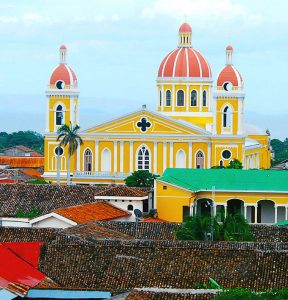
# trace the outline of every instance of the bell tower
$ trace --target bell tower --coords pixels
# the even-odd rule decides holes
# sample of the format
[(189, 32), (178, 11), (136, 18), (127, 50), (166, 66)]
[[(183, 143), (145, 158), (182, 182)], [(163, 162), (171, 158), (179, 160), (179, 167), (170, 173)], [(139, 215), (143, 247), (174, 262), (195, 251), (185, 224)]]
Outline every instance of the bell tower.
[(234, 67), (233, 62), (233, 48), (230, 44), (226, 48), (226, 63), (225, 67), (221, 71), (217, 79), (217, 86), (214, 92), (215, 118), (214, 117), (213, 133), (220, 135), (242, 135), (244, 132), (243, 126), (244, 108), (244, 102), (245, 96), (244, 89), (244, 85), (242, 77), (239, 71)]
[(79, 123), (78, 104), (78, 97), (79, 95), (77, 78), (74, 72), (71, 67), (67, 65), (67, 48), (65, 45), (61, 45), (59, 51), (59, 64), (54, 70), (51, 75), (46, 92), (47, 102), (46, 125), (45, 132), (50, 133), (56, 133), (59, 128), (64, 124), (68, 124), (71, 122), (74, 126)]

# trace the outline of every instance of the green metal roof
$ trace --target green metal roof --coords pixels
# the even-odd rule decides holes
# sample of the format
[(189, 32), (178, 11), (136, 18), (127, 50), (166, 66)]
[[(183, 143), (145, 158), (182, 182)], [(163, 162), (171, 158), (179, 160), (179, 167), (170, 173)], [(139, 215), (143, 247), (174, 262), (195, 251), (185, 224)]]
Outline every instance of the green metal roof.
[(183, 188), (193, 191), (193, 192), (207, 190), (211, 191), (214, 187), (215, 190), (224, 190), (229, 191), (233, 190), (242, 191), (271, 191), (288, 192), (288, 171), (276, 170), (248, 170), (226, 169), (195, 169), (173, 168), (167, 168), (159, 180), (176, 185)]

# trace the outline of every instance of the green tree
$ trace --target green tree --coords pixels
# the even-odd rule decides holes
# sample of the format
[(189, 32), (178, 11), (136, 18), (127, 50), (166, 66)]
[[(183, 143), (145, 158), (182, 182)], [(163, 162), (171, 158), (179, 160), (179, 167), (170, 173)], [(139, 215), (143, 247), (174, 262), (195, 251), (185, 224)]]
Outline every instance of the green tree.
[[(68, 146), (68, 150), (67, 171), (67, 185), (71, 184), (70, 183), (70, 169), (71, 157), (75, 152), (77, 150), (78, 146), (83, 144), (83, 142), (81, 138), (78, 134), (78, 132), (80, 128), (78, 125), (73, 126), (71, 122), (69, 127), (66, 123), (60, 127), (57, 132), (58, 134), (57, 141), (61, 141), (60, 142), (59, 146), (64, 146), (64, 147)], [(60, 172), (60, 170), (57, 171)]]
[(154, 179), (158, 177), (158, 176), (153, 174), (146, 170), (137, 170), (139, 171), (135, 171), (130, 175), (126, 178), (124, 179), (125, 183), (127, 186), (136, 187), (152, 187), (154, 182)]
[(201, 216), (198, 215), (189, 217), (185, 220), (180, 228), (175, 231), (175, 235), (178, 240), (204, 240), (208, 233), (213, 233), (213, 240), (218, 241), (253, 241), (254, 238), (250, 231), (250, 227), (245, 219), (242, 215), (229, 215), (224, 219), (223, 223), (218, 223), (217, 218), (218, 217), (212, 218), (209, 216)]
[(229, 162), (229, 165), (225, 168), (230, 169), (243, 169), (243, 167), (242, 162), (237, 159), (233, 159), (233, 160)]

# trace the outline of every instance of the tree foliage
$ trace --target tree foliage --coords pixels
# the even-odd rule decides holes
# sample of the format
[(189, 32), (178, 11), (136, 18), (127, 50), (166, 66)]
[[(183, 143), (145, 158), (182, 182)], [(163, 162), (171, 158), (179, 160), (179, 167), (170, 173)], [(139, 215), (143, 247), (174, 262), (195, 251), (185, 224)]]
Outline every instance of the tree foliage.
[(152, 187), (155, 179), (157, 178), (157, 175), (155, 175), (146, 170), (137, 170), (139, 171), (135, 171), (130, 175), (126, 178), (124, 180), (126, 185), (132, 187)]
[(210, 168), (212, 169), (243, 169), (243, 167), (242, 162), (237, 159), (234, 159), (230, 161), (228, 166), (227, 167), (223, 166), (214, 166)]
[(44, 139), (42, 135), (36, 132), (32, 131), (17, 131), (19, 132), (8, 133), (4, 132), (0, 132), (0, 149), (2, 149), (19, 145), (22, 145), (43, 154), (44, 150)]
[(243, 216), (239, 214), (231, 215), (233, 214), (228, 214), (222, 223), (217, 222), (217, 217), (213, 218), (209, 216), (192, 216), (186, 219), (181, 227), (177, 231), (176, 229), (175, 235), (178, 240), (205, 240), (208, 233), (213, 234), (213, 241), (253, 241), (254, 238), (250, 230), (249, 224)]
[(42, 211), (38, 209), (37, 209), (34, 208), (29, 211), (25, 212), (21, 210), (18, 210), (16, 213), (16, 217), (19, 218), (28, 218), (30, 219), (38, 216), (42, 214)]
[(274, 152), (274, 161), (272, 161), (273, 166), (274, 165), (279, 163), (283, 161), (284, 160), (288, 159), (288, 138), (286, 138), (283, 142), (277, 139), (272, 139), (271, 141), (271, 145)]

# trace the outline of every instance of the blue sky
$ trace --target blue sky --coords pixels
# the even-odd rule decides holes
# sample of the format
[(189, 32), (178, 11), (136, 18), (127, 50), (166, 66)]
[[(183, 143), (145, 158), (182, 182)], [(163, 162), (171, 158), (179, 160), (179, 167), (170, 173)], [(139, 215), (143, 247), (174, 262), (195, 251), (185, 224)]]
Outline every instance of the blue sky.
[(52, 70), (58, 63), (58, 49), (60, 44), (65, 43), (68, 48), (68, 62), (78, 77), (80, 93), (80, 126), (84, 128), (108, 119), (140, 108), (144, 103), (152, 110), (156, 110), (156, 86), (155, 81), (159, 64), (166, 54), (177, 46), (179, 25), (184, 21), (189, 22), (193, 29), (193, 46), (203, 54), (211, 65), (214, 80), (225, 62), (225, 48), (228, 43), (234, 46), (234, 63), (244, 77), (246, 93), (245, 109), (247, 122), (252, 123), (264, 129), (269, 128), (274, 138), (283, 138), (287, 136), (286, 129), (288, 125), (288, 101), (286, 91), (286, 76), (288, 45), (288, 2), (284, 0), (271, 1), (263, 0), (149, 0), (145, 1), (129, 0), (68, 0), (9, 0), (0, 0), (0, 33), (1, 37), (0, 58), (0, 131), (35, 130), (43, 133), (45, 124), (45, 90)]

